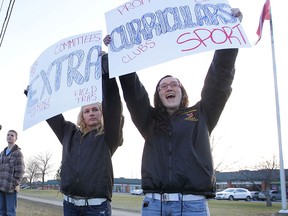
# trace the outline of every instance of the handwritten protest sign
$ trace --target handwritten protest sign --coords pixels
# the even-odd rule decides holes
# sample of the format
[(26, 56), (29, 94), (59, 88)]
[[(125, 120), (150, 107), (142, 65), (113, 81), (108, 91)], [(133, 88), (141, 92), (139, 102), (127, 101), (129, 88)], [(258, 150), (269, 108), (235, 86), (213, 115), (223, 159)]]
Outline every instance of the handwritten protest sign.
[(40, 122), (58, 114), (73, 108), (93, 103), (102, 100), (102, 87), (101, 58), (100, 58), (102, 39), (102, 31), (97, 31), (78, 35), (64, 39), (51, 46), (42, 53), (31, 67), (30, 74), (28, 97), (25, 113), (23, 128), (26, 129)]
[(104, 14), (106, 18), (107, 32), (111, 35), (112, 41), (109, 46), (109, 61), (110, 77), (114, 77), (136, 71), (177, 58), (210, 50), (229, 48), (251, 47), (239, 20), (231, 15), (231, 7), (226, 0), (166, 0), (162, 1), (156, 0), (132, 0)]

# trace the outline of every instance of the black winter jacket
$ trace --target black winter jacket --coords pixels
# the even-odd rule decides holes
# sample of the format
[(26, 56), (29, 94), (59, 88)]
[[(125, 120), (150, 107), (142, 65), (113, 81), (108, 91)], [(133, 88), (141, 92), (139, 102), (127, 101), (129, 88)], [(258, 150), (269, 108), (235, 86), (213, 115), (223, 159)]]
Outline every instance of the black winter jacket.
[[(213, 197), (215, 192), (215, 177), (210, 146), (209, 136), (217, 123), (227, 100), (231, 93), (231, 85), (234, 78), (234, 65), (238, 53), (238, 49), (226, 49), (216, 51), (212, 62), (206, 77), (204, 86), (202, 90), (200, 101), (191, 107), (179, 110), (171, 116), (165, 111), (166, 115), (165, 122), (168, 127), (166, 131), (161, 130), (154, 127), (160, 118), (155, 115), (156, 111), (150, 104), (148, 94), (135, 73), (121, 76), (120, 80), (123, 91), (124, 98), (134, 123), (145, 140), (142, 161), (142, 187), (145, 193), (175, 193), (204, 195), (207, 197)], [(148, 130), (152, 128), (152, 132)]]
[(96, 136), (97, 132), (96, 130), (90, 132), (84, 136), (75, 124), (65, 120), (62, 114), (53, 117), (47, 120), (48, 124), (52, 129), (63, 146), (61, 170), (61, 192), (67, 195), (84, 197), (89, 198), (95, 197), (100, 198), (104, 198), (111, 200), (114, 181), (113, 170), (111, 158), (113, 154), (123, 141), (122, 131), (124, 119), (122, 115), (122, 106), (119, 93), (119, 90), (115, 79), (108, 79), (108, 62), (107, 55), (102, 56), (102, 69), (104, 73), (102, 81), (103, 93), (103, 99), (102, 103), (104, 123), (104, 133)]

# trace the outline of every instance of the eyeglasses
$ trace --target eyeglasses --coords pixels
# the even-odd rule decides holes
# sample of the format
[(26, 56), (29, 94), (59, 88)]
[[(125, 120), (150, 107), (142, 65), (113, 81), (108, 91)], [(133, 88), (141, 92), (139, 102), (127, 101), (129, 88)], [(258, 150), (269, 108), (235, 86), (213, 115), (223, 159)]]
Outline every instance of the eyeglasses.
[(180, 86), (180, 83), (176, 81), (173, 81), (171, 82), (168, 84), (169, 83), (164, 83), (160, 85), (159, 85), (158, 89), (159, 91), (162, 90), (167, 90), (169, 85), (171, 88), (175, 88)]

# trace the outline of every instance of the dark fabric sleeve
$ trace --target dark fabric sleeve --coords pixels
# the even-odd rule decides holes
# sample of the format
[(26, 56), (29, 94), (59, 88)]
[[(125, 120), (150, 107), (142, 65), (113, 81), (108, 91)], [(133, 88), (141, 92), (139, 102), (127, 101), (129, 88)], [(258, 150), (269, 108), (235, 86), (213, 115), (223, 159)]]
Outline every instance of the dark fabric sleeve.
[(64, 136), (65, 120), (62, 114), (61, 114), (54, 116), (46, 120), (48, 124), (55, 134), (60, 142), (62, 144)]
[(13, 186), (17, 186), (20, 185), (22, 179), (25, 172), (25, 167), (24, 158), (22, 153), (19, 148), (17, 155), (14, 166), (14, 173), (13, 175), (14, 179)]
[(234, 78), (235, 68), (235, 63), (238, 52), (238, 49), (225, 49), (221, 50), (216, 50), (211, 64), (206, 77), (205, 80), (201, 95), (201, 104), (206, 116), (209, 132), (211, 133), (218, 121), (221, 114), (230, 95), (232, 90), (231, 86)]
[(108, 55), (108, 54), (102, 55), (102, 85), (103, 99), (102, 103), (103, 109), (104, 127), (105, 133), (105, 138), (110, 149), (113, 154), (119, 146), (121, 146), (123, 142), (123, 131), (122, 133), (123, 128), (124, 120), (121, 99), (119, 93), (119, 89), (115, 78), (109, 79)]
[(147, 130), (150, 119), (150, 114), (152, 109), (147, 91), (140, 81), (137, 74), (135, 73), (129, 73), (131, 74), (121, 76), (119, 77), (121, 85), (123, 91), (123, 95), (128, 109), (130, 113), (132, 120), (139, 131), (144, 138), (145, 138), (147, 134)]

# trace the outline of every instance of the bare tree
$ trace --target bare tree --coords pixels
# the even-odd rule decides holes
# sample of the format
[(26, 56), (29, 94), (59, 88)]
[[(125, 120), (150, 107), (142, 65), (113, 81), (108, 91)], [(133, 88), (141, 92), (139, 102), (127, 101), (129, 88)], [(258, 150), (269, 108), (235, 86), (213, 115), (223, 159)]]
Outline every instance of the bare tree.
[(260, 163), (251, 168), (256, 171), (254, 172), (245, 172), (245, 170), (244, 169), (241, 173), (243, 177), (244, 176), (246, 180), (248, 180), (253, 183), (253, 185), (257, 187), (259, 190), (263, 190), (260, 186), (255, 183), (255, 180), (259, 180), (260, 178), (264, 183), (265, 181), (266, 189), (265, 195), (266, 197), (266, 206), (272, 206), (272, 204), (270, 194), (270, 185), (271, 181), (275, 180), (279, 180), (279, 165), (277, 161), (277, 157), (273, 154), (272, 160), (263, 159)]
[[(216, 161), (218, 162), (214, 164), (214, 170), (217, 171), (221, 172), (221, 171), (225, 170), (225, 169), (233, 164), (239, 163), (236, 161), (228, 163), (230, 164), (225, 164), (225, 160), (228, 153), (230, 149), (229, 147), (228, 151), (226, 148), (226, 151), (224, 155), (220, 157), (222, 157), (222, 159)], [(220, 137), (216, 139), (216, 137), (215, 132), (213, 132), (210, 137), (211, 149), (213, 160), (215, 163), (216, 159), (216, 150), (219, 144), (219, 142), (221, 139), (221, 137)]]
[(32, 187), (32, 182), (37, 180), (40, 176), (40, 172), (38, 163), (36, 159), (34, 158), (36, 157), (32, 157), (30, 158), (29, 158), (26, 164), (26, 176), (28, 180), (30, 188)]
[(266, 205), (268, 206), (272, 206), (272, 204), (270, 194), (270, 184), (272, 180), (279, 179), (279, 172), (277, 172), (275, 171), (279, 169), (279, 165), (277, 161), (277, 157), (274, 155), (273, 154), (272, 160), (264, 160), (254, 167), (261, 173), (261, 176), (264, 181), (265, 181), (266, 187)]
[(44, 189), (45, 176), (51, 172), (52, 170), (52, 164), (50, 164), (52, 156), (52, 154), (48, 152), (44, 153), (40, 153), (36, 156), (36, 160), (38, 164), (41, 177), (42, 181), (42, 189)]
[(61, 169), (61, 164), (60, 166), (57, 170), (55, 175), (55, 179), (59, 181), (61, 181), (61, 175), (60, 177)]

